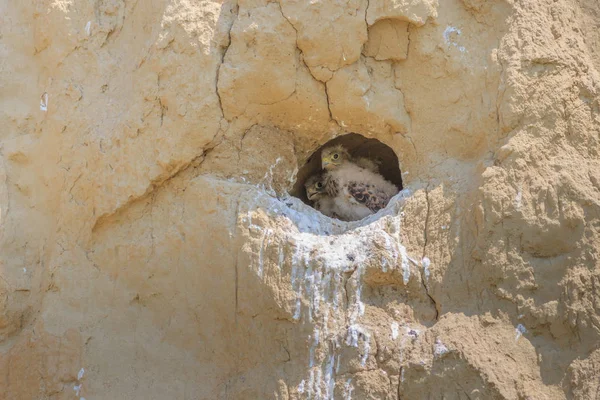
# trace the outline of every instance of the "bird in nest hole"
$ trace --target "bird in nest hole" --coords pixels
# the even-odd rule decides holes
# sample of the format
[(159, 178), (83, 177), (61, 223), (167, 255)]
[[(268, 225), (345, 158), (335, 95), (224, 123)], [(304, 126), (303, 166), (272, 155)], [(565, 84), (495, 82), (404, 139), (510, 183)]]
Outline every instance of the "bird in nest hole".
[(348, 221), (359, 220), (375, 213), (386, 206), (391, 198), (398, 192), (398, 188), (378, 173), (378, 167), (373, 161), (366, 158), (353, 158), (343, 146), (338, 145), (323, 149), (321, 156), (322, 171), (308, 179), (305, 185), (307, 196), (317, 210), (330, 217)]

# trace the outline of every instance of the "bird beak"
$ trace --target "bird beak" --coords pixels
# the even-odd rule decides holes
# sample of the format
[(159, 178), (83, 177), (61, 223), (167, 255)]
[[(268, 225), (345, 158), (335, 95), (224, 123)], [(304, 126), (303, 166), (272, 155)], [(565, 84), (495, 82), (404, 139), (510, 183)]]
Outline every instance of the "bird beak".
[(325, 158), (323, 159), (322, 160), (322, 168), (325, 169), (326, 169), (327, 166), (331, 164), (331, 162), (330, 158)]
[(313, 198), (316, 194), (316, 192), (314, 191), (308, 191), (307, 189), (307, 196), (308, 200), (311, 200), (311, 202)]

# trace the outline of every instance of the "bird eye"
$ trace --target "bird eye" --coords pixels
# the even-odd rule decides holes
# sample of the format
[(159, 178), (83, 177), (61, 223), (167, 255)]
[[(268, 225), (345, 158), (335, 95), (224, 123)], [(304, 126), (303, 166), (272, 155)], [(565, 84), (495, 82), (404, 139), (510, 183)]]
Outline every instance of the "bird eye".
[(320, 182), (318, 182), (316, 186), (318, 187), (316, 188), (320, 188), (319, 189), (323, 187), (323, 184)]
[(337, 153), (333, 155), (333, 159), (336, 160), (339, 158), (339, 153), (338, 155)]

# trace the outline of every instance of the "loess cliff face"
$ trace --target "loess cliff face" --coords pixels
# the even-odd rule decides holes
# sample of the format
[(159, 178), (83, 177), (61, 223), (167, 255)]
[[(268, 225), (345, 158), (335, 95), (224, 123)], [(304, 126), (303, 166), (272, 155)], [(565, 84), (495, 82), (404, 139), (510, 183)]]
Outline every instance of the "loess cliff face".
[[(600, 51), (600, 4), (595, 0), (269, 0), (93, 0), (0, 1), (0, 399), (592, 399), (600, 396)], [(404, 189), (385, 210), (365, 220), (349, 223), (329, 219), (288, 194), (296, 184), (297, 174), (315, 150), (333, 138), (349, 132), (376, 139), (393, 149), (399, 158)]]

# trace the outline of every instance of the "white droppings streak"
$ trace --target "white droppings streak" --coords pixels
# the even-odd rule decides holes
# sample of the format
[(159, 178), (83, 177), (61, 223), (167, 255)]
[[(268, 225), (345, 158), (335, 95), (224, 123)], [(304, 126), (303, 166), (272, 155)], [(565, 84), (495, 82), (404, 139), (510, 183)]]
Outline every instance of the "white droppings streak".
[(322, 376), (322, 371), (319, 367), (316, 371), (316, 378), (313, 384), (314, 384), (315, 392), (315, 399), (322, 399), (322, 392), (321, 388)]
[(313, 320), (313, 316), (314, 286), (314, 277), (312, 268), (312, 264), (306, 260), (307, 265), (308, 265), (305, 271), (304, 281), (305, 287), (305, 294), (308, 301), (308, 317), (310, 322), (314, 321)]
[(396, 322), (392, 322), (391, 327), (391, 335), (393, 340), (397, 339), (399, 335), (399, 324)]
[(520, 209), (520, 208), (522, 204), (522, 192), (519, 188), (519, 190), (515, 198), (515, 206), (517, 210)]
[(315, 327), (312, 336), (312, 343), (309, 352), (309, 368), (312, 368), (314, 365), (314, 354), (316, 349), (319, 344), (319, 329), (316, 325)]
[(279, 271), (281, 271), (283, 267), (285, 259), (284, 248), (280, 246), (278, 250), (278, 265)]
[(293, 319), (297, 321), (300, 319), (301, 315), (301, 304), (302, 292), (301, 287), (297, 294), (295, 310), (295, 312), (293, 316)]
[(325, 397), (327, 399), (333, 399), (333, 396), (335, 388), (334, 370), (335, 358), (335, 354), (330, 354), (326, 367), (325, 376), (325, 386), (326, 390)]
[(436, 340), (434, 348), (434, 355), (439, 358), (448, 353), (449, 351), (447, 347), (442, 343), (440, 339), (436, 339)]
[(349, 378), (346, 382), (344, 388), (344, 399), (347, 400), (351, 400), (352, 398), (352, 392), (354, 389), (354, 388), (351, 382), (353, 378)]
[(273, 182), (274, 172), (275, 167), (284, 159), (278, 156), (274, 163), (270, 166), (268, 170), (263, 177), (258, 187), (271, 195), (275, 195), (275, 192), (272, 186)]
[[(371, 252), (363, 250), (370, 248), (374, 240), (385, 246), (386, 254), (381, 259), (381, 271), (395, 270), (402, 271), (403, 280), (406, 285), (410, 279), (409, 257), (401, 241), (401, 221), (396, 216), (408, 191), (403, 191), (391, 201), (389, 207), (376, 216), (369, 217), (350, 230), (353, 223), (341, 222), (327, 219), (298, 199), (290, 197), (276, 198), (272, 193), (271, 185), (275, 167), (282, 159), (278, 158), (265, 175), (256, 192), (249, 191), (245, 209), (240, 212), (241, 220), (255, 239), (256, 247), (253, 271), (261, 278), (271, 263), (279, 265), (268, 273), (280, 273), (279, 280), (288, 274), (295, 297), (290, 305), (294, 320), (311, 325), (308, 356), (309, 375), (296, 388), (306, 399), (333, 399), (336, 379), (341, 363), (340, 342), (345, 340), (347, 345), (357, 348), (360, 361), (364, 367), (369, 357), (371, 334), (359, 322), (366, 310), (363, 300), (363, 277), (367, 268), (377, 267)], [(278, 221), (276, 231), (273, 225), (264, 225), (265, 218), (258, 218), (258, 211)], [(392, 216), (392, 223), (384, 230), (376, 221), (383, 216)], [(397, 322), (391, 326), (393, 339), (399, 338), (400, 327)], [(345, 398), (350, 398), (354, 389), (348, 380), (345, 389)], [(279, 229), (287, 225), (285, 237), (279, 237)]]
[(464, 46), (460, 46), (457, 42), (452, 40), (452, 34), (456, 34), (456, 36), (460, 36), (462, 33), (462, 31), (455, 27), (449, 26), (444, 30), (443, 34), (444, 40), (448, 46), (453, 46), (457, 48), (460, 52), (464, 53), (467, 51), (465, 47)]
[(298, 393), (304, 393), (305, 389), (305, 380), (302, 380), (298, 386), (297, 389)]
[(346, 340), (346, 344), (349, 346), (359, 348), (359, 339), (362, 339), (363, 345), (363, 353), (361, 359), (361, 365), (364, 366), (369, 355), (370, 347), (370, 333), (367, 332), (366, 329), (357, 324), (352, 324), (348, 329)]
[(79, 372), (78, 371), (77, 379), (80, 380), (83, 378), (85, 372), (84, 368), (81, 368)]
[(333, 299), (333, 310), (336, 312), (339, 306), (339, 301), (338, 294), (342, 295), (340, 290), (342, 282), (342, 278), (340, 272), (341, 271), (335, 271), (334, 274), (334, 282), (333, 295), (332, 293)]
[(405, 285), (408, 284), (410, 277), (410, 265), (409, 267), (408, 259), (405, 247), (401, 245), (399, 245), (400, 249), (402, 267), (403, 275), (403, 281)]
[(527, 332), (527, 330), (522, 324), (518, 324), (515, 330), (516, 332), (516, 333), (515, 341), (519, 341), (518, 340), (521, 336)]
[(428, 257), (424, 257), (422, 260), (422, 263), (425, 277), (425, 281), (428, 282), (430, 276), (430, 272), (429, 268), (431, 264), (431, 262), (429, 258)]
[(46, 92), (44, 93), (43, 93), (40, 99), (40, 110), (46, 112), (47, 112), (48, 106), (49, 96), (47, 92)]
[(366, 365), (366, 362), (368, 358), (370, 350), (370, 334), (367, 333), (364, 339), (363, 355), (362, 356), (361, 361), (361, 365), (364, 366)]
[(264, 252), (266, 247), (268, 246), (270, 237), (273, 233), (272, 229), (268, 229), (264, 231), (261, 240), (259, 254), (259, 258), (257, 274), (261, 278), (263, 277), (264, 269)]
[[(384, 232), (384, 237), (386, 250), (392, 254), (393, 261), (392, 262), (392, 267), (396, 267), (398, 260), (398, 252), (397, 247), (393, 245), (393, 238), (386, 232)], [(383, 272), (387, 272), (387, 259), (383, 258), (382, 263), (382, 270)]]
[(459, 35), (462, 33), (460, 29), (456, 28), (457, 27), (448, 26), (445, 30), (443, 34), (445, 42), (448, 44), (452, 44), (451, 40), (450, 39), (450, 35), (453, 33), (457, 33), (455, 34)]
[(91, 21), (88, 21), (85, 27), (86, 34), (89, 36), (91, 35)]

